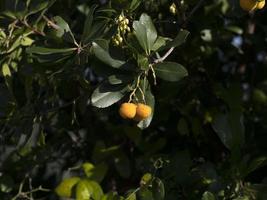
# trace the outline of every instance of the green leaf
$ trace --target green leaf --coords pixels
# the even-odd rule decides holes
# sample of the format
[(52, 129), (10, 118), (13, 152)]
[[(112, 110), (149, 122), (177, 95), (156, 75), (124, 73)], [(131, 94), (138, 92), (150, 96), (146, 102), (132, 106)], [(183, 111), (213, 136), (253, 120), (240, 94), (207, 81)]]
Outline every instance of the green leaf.
[(130, 168), (130, 163), (129, 159), (126, 155), (125, 153), (121, 152), (120, 152), (116, 154), (114, 159), (115, 167), (117, 170), (121, 177), (125, 178), (129, 178), (131, 173)]
[(102, 189), (100, 185), (96, 182), (94, 181), (89, 181), (88, 179), (88, 182), (93, 189), (92, 199), (95, 200), (101, 200), (101, 198), (102, 198), (104, 194)]
[(12, 44), (10, 48), (5, 52), (4, 50), (4, 52), (0, 52), (0, 54), (6, 53), (10, 53), (15, 50), (15, 49), (21, 45), (21, 39), (19, 36)]
[(71, 57), (72, 56), (73, 56), (76, 49), (76, 48), (57, 49), (48, 48), (42, 47), (38, 47), (34, 46), (27, 49), (27, 53), (32, 55), (35, 58), (41, 63), (49, 63), (49, 62), (54, 64), (61, 61)]
[(76, 188), (76, 200), (92, 200), (90, 199), (97, 200), (101, 200), (102, 196), (103, 196), (103, 192), (101, 187), (100, 186), (97, 182), (86, 179), (80, 180)]
[[(101, 200), (124, 200), (124, 198), (123, 197), (118, 195), (117, 192), (110, 192), (108, 193), (103, 196), (102, 196)], [(129, 200), (131, 199), (126, 199)]]
[(143, 187), (138, 191), (137, 196), (138, 194), (138, 199), (143, 200), (154, 200), (152, 191), (150, 190), (146, 187)]
[(115, 68), (119, 68), (123, 66), (125, 63), (125, 61), (118, 60), (114, 59), (110, 56), (109, 52), (108, 52), (99, 46), (97, 43), (93, 42), (93, 47), (92, 45), (94, 53), (97, 58), (106, 64)]
[(68, 24), (64, 19), (59, 16), (55, 16), (54, 18), (53, 16), (53, 21), (54, 21), (57, 27), (54, 27), (53, 31), (54, 29), (56, 36), (56, 37), (65, 39), (68, 42), (74, 43), (75, 41), (74, 35), (73, 34)]
[(112, 75), (108, 77), (108, 82), (113, 85), (116, 85), (124, 83), (130, 83), (133, 79), (132, 75), (116, 74)]
[(84, 24), (84, 28), (83, 33), (81, 39), (82, 42), (86, 41), (85, 40), (88, 36), (92, 30), (93, 18), (94, 13), (97, 6), (98, 5), (93, 5), (89, 10), (89, 12), (88, 12), (86, 20)]
[(26, 36), (23, 36), (21, 39), (21, 45), (24, 46), (31, 46), (33, 43), (35, 41), (30, 38)]
[(62, 54), (67, 55), (72, 53), (77, 49), (75, 48), (70, 48), (60, 49), (48, 48), (42, 47), (35, 46), (31, 47), (27, 49), (27, 53), (32, 54), (46, 55), (55, 54)]
[(87, 162), (82, 165), (84, 171), (86, 175), (90, 180), (94, 180), (98, 182), (101, 182), (104, 178), (107, 172), (108, 168), (108, 166), (104, 163), (97, 164), (95, 167), (92, 163)]
[(2, 66), (2, 73), (5, 79), (5, 82), (10, 92), (13, 93), (12, 88), (12, 78), (11, 80), (12, 75), (9, 67), (8, 64), (4, 63)]
[(243, 197), (239, 197), (232, 199), (235, 200), (252, 200), (247, 196), (241, 196)]
[(2, 73), (4, 77), (11, 77), (11, 72), (8, 65), (5, 63), (4, 63), (2, 67)]
[(248, 174), (254, 171), (259, 168), (263, 167), (267, 165), (267, 157), (265, 156), (260, 156), (262, 157), (254, 158), (249, 164), (247, 170), (247, 174)]
[(178, 132), (182, 135), (189, 135), (189, 129), (187, 121), (183, 118), (181, 118), (178, 123), (177, 128)]
[(126, 200), (136, 200), (137, 198), (136, 192), (132, 190), (128, 191), (126, 196)]
[(141, 54), (138, 54), (137, 59), (138, 65), (141, 70), (148, 70), (149, 68), (149, 62), (148, 57)]
[(241, 147), (244, 143), (244, 133), (243, 116), (238, 112), (231, 112), (227, 114), (218, 114), (218, 115), (214, 117), (214, 120), (212, 124), (212, 127), (219, 137), (221, 141), (228, 149), (233, 150)]
[(254, 199), (261, 200), (265, 200), (267, 197), (267, 185), (265, 184), (246, 184), (244, 188), (245, 194), (249, 196), (253, 195), (256, 198)]
[(155, 178), (152, 183), (152, 188), (153, 198), (156, 200), (164, 200), (165, 196), (165, 190), (163, 182), (158, 178)]
[(141, 3), (143, 1), (139, 0), (132, 0), (130, 6), (130, 10), (131, 12), (138, 8), (138, 7)]
[(12, 191), (14, 187), (15, 184), (14, 181), (11, 176), (7, 175), (1, 175), (0, 178), (0, 191), (4, 193), (8, 193)]
[(85, 180), (81, 180), (77, 185), (76, 190), (76, 200), (90, 200), (93, 192), (93, 189), (89, 183)]
[(226, 27), (225, 28), (225, 29), (239, 35), (242, 35), (244, 31), (243, 30), (243, 29), (237, 26), (232, 25), (231, 27), (231, 25)]
[(164, 46), (157, 50), (159, 51), (172, 48), (179, 46), (184, 43), (185, 43), (186, 40), (190, 33), (186, 30), (180, 30), (176, 37), (171, 41), (169, 42)]
[(103, 21), (103, 19), (99, 21), (94, 23), (94, 24), (91, 31), (90, 30), (90, 34), (85, 38), (84, 42), (87, 43), (90, 41), (92, 41), (103, 38), (103, 34), (105, 33), (106, 23), (107, 25), (107, 20), (104, 19)]
[(202, 196), (202, 199), (200, 200), (216, 200), (215, 196), (210, 192), (206, 191)]
[(14, 20), (16, 20), (17, 16), (17, 14), (13, 12), (6, 10), (7, 11), (3, 11), (1, 14), (10, 18)]
[[(154, 95), (152, 94), (150, 86), (148, 80), (145, 78), (142, 82), (141, 80), (141, 85), (140, 83), (143, 92), (145, 96), (145, 101), (146, 105), (148, 105), (152, 108), (152, 112), (150, 116), (146, 119), (139, 122), (137, 125), (139, 128), (143, 129), (147, 128), (150, 124), (152, 120), (154, 114), (155, 100)], [(143, 98), (141, 93), (138, 89), (137, 95), (138, 99), (142, 100)]]
[(26, 17), (27, 17), (31, 15), (39, 12), (49, 7), (50, 3), (49, 1), (45, 1), (43, 2), (42, 2), (34, 6), (30, 6), (29, 12), (27, 13)]
[(159, 36), (153, 45), (152, 50), (155, 51), (156, 51), (167, 43), (165, 42), (170, 38), (166, 38)]
[(188, 74), (187, 70), (181, 65), (177, 63), (171, 62), (162, 62), (164, 63), (159, 63), (154, 65), (154, 69), (156, 73), (157, 76), (164, 80), (173, 82), (178, 81), (187, 76)]
[(92, 105), (99, 108), (104, 108), (108, 107), (117, 102), (124, 97), (127, 87), (124, 85), (111, 85), (106, 83), (102, 83), (98, 88), (96, 88), (91, 97)]
[(133, 23), (133, 27), (137, 38), (140, 44), (147, 54), (149, 54), (157, 38), (157, 32), (151, 19), (147, 14), (142, 14), (139, 20), (140, 21), (134, 21)]
[(55, 191), (58, 196), (63, 197), (70, 198), (72, 194), (72, 190), (75, 185), (80, 181), (80, 178), (78, 177), (71, 177), (73, 178), (68, 178), (63, 180), (56, 188)]

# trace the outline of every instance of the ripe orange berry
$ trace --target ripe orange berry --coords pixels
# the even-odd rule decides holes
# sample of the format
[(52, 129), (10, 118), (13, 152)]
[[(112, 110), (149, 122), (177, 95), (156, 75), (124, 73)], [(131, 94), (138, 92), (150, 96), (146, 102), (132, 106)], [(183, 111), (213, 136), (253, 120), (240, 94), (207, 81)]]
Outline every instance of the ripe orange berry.
[(265, 5), (265, 0), (258, 2), (257, 7), (257, 9), (263, 9), (263, 8)]
[(131, 103), (125, 103), (121, 104), (119, 111), (119, 115), (120, 114), (122, 118), (127, 119), (131, 119), (135, 117), (136, 113), (136, 108), (137, 106), (135, 104)]
[(240, 0), (240, 5), (243, 10), (247, 11), (251, 11), (256, 9), (258, 4), (258, 1), (256, 0)]
[(135, 118), (133, 118), (137, 121), (141, 121), (147, 118), (151, 115), (152, 111), (151, 107), (147, 105), (140, 103), (137, 104), (137, 105)]

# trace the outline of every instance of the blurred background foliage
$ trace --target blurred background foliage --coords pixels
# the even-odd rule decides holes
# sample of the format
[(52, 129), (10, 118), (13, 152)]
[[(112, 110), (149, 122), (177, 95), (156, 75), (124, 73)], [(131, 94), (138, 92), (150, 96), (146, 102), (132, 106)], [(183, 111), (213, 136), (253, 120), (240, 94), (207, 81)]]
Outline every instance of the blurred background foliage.
[[(230, 199), (241, 200), (267, 200), (267, 144), (267, 51), (266, 47), (267, 29), (267, 14), (265, 9), (250, 13), (241, 11), (238, 0), (220, 0), (131, 0), (99, 0), (0, 0), (0, 66), (1, 71), (0, 84), (0, 199), (6, 200), (35, 199), (111, 199), (172, 200), (177, 199), (200, 200)], [(116, 34), (117, 26), (115, 19), (122, 13), (129, 19), (131, 31), (133, 20), (138, 20), (142, 13), (146, 13), (151, 17), (159, 35), (174, 39), (180, 30), (187, 29), (190, 33), (185, 43), (175, 49), (166, 60), (181, 63), (187, 70), (189, 75), (180, 82), (168, 82), (159, 79), (151, 88), (155, 98), (155, 107), (153, 119), (149, 127), (143, 130), (137, 127), (135, 123), (121, 119), (118, 113), (119, 103), (103, 109), (92, 106), (91, 96), (96, 87), (106, 78), (106, 74), (116, 74), (116, 71), (97, 59), (92, 52), (91, 45), (95, 40), (105, 50), (108, 44), (112, 54), (122, 60), (128, 53), (127, 44), (116, 46), (110, 40)], [(176, 10), (170, 9), (174, 4)]]

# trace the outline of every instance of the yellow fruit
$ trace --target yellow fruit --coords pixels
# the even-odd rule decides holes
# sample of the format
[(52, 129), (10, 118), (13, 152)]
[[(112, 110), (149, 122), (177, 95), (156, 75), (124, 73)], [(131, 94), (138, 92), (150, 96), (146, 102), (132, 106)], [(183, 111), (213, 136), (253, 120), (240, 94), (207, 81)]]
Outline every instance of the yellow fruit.
[(256, 9), (257, 8), (257, 4), (258, 4), (257, 0), (240, 0), (240, 5), (243, 10), (247, 11), (251, 11)]
[(257, 7), (257, 9), (263, 9), (263, 8), (265, 5), (265, 0), (258, 2)]
[(152, 111), (151, 107), (147, 105), (140, 103), (137, 104), (135, 119), (137, 121), (141, 121), (147, 118), (151, 115)]
[(136, 113), (136, 108), (137, 106), (135, 104), (131, 103), (124, 103), (120, 106), (119, 113), (121, 116), (122, 117), (125, 119), (133, 119), (135, 117)]
[(63, 180), (56, 188), (55, 191), (58, 196), (63, 197), (70, 198), (72, 194), (72, 189), (80, 180), (80, 178), (78, 177), (71, 177), (73, 178), (68, 178)]

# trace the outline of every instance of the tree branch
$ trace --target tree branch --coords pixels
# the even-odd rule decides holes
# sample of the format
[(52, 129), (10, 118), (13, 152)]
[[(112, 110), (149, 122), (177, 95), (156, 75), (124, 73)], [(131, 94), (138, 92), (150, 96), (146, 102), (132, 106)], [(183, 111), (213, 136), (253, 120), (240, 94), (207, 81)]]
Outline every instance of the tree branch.
[(154, 61), (155, 64), (158, 63), (162, 62), (171, 54), (174, 49), (174, 47), (170, 48), (165, 54), (165, 55), (155, 60)]

